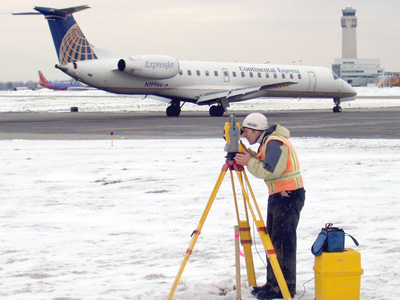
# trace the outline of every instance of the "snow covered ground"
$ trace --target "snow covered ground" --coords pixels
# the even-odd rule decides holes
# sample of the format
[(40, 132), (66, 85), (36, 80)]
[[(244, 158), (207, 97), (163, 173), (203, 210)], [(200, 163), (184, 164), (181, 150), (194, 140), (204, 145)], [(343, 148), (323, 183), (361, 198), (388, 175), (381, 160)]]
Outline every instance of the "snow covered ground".
[[(165, 111), (168, 104), (163, 102), (147, 98), (132, 96), (122, 96), (96, 90), (80, 91), (56, 91), (45, 89), (34, 91), (26, 90), (7, 92), (0, 92), (0, 112), (69, 112), (71, 107), (78, 107), (80, 112), (99, 112), (114, 111), (123, 112), (146, 111)], [(332, 109), (333, 105), (332, 99), (286, 98), (281, 99), (277, 98), (263, 99), (259, 98), (253, 100), (236, 103), (232, 103), (228, 111), (247, 110), (259, 110), (263, 111), (276, 110), (313, 109)], [(374, 95), (380, 97), (397, 96), (397, 99), (389, 98), (369, 99), (358, 99), (354, 101), (347, 102), (343, 102), (341, 106), (345, 109), (352, 109), (374, 107), (396, 107), (400, 106), (400, 88), (355, 88), (359, 96), (363, 96), (370, 97)], [(209, 107), (186, 103), (182, 110), (185, 111), (208, 111)]]
[[(0, 299), (47, 299), (51, 300), (96, 299), (166, 299), (191, 239), (190, 235), (198, 223), (224, 162), (224, 140), (219, 139), (157, 140), (114, 140), (113, 145), (107, 140), (74, 141), (0, 140), (0, 177)], [(309, 249), (326, 222), (343, 228), (360, 242), (360, 246), (356, 248), (351, 240), (346, 237), (346, 247), (354, 248), (361, 253), (363, 273), (361, 277), (361, 299), (397, 299), (400, 285), (400, 238), (398, 233), (400, 205), (399, 197), (400, 140), (293, 138), (292, 142), (297, 150), (301, 162), (307, 195), (298, 230), (298, 282), (296, 299), (314, 300), (314, 258)], [(235, 299), (234, 235), (233, 231), (236, 221), (231, 185), (228, 172), (223, 182), (175, 293), (174, 299)], [(50, 104), (48, 95), (36, 100), (1, 96), (1, 111), (44, 111), (46, 106), (52, 111), (61, 111), (60, 106), (66, 105), (66, 112), (76, 97), (55, 97)], [(257, 280), (260, 285), (265, 283), (264, 252), (258, 236), (252, 231), (257, 243), (253, 250)], [(248, 175), (262, 212), (266, 213), (267, 188), (261, 180)], [(254, 299), (247, 284), (245, 265), (242, 257), (241, 262), (242, 286), (242, 300)], [(110, 110), (119, 110), (132, 102), (131, 98), (115, 97), (119, 106), (104, 108)], [(398, 100), (382, 99), (383, 106), (398, 106)], [(97, 108), (90, 96), (81, 96), (88, 99), (89, 110)], [(299, 100), (282, 101), (292, 107)], [(263, 102), (252, 102), (255, 110)], [(145, 101), (139, 100), (140, 109), (144, 109)], [(309, 108), (314, 108), (315, 100), (310, 100)]]

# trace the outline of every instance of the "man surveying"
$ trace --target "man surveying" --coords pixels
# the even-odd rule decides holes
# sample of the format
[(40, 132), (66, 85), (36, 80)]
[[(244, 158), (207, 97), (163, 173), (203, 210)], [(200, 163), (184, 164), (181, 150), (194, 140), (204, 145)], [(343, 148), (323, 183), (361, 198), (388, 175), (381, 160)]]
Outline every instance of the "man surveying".
[[(268, 127), (268, 120), (262, 113), (251, 113), (244, 120), (242, 124), (243, 137), (247, 139), (250, 145), (260, 144), (257, 153), (243, 146), (243, 152), (237, 153), (234, 160), (240, 165), (247, 166), (248, 171), (256, 177), (264, 180), (268, 187), (269, 191), (267, 214), (267, 230), (269, 234), (290, 293), (292, 298), (296, 292), (296, 255), (297, 241), (296, 230), (305, 199), (305, 192), (298, 159), (295, 151), (288, 139), (290, 135), (289, 130), (277, 124)], [(267, 259), (267, 283), (263, 286), (253, 288), (252, 293), (259, 300), (271, 299), (279, 299), (283, 298), (270, 262)]]

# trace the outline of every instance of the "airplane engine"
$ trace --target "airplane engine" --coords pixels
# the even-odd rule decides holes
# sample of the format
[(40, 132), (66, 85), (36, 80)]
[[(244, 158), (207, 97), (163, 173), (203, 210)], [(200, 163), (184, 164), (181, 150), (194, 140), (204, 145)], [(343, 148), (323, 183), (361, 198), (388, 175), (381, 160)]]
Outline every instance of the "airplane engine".
[(120, 59), (118, 62), (118, 67), (119, 71), (127, 73), (136, 76), (145, 78), (158, 79), (166, 79), (171, 78), (177, 75), (179, 71), (179, 63), (177, 59), (173, 57), (160, 55), (142, 55), (140, 56), (134, 56), (124, 59)]

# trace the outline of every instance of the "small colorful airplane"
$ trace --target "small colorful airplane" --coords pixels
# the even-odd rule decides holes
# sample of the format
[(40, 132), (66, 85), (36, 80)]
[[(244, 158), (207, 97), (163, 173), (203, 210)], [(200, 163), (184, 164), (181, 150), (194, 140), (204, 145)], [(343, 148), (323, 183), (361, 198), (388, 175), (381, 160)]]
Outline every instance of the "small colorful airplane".
[(39, 76), (40, 80), (39, 84), (43, 87), (50, 89), (57, 90), (77, 90), (88, 89), (89, 87), (79, 82), (53, 82), (47, 81), (47, 80), (41, 71), (39, 71)]

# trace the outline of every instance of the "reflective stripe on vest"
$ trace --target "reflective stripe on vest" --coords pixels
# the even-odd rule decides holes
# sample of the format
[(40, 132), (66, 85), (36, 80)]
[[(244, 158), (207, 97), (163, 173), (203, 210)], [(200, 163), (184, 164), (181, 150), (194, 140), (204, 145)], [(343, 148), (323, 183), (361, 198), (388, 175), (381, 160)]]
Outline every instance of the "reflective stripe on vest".
[(267, 139), (265, 143), (261, 145), (258, 152), (256, 157), (261, 160), (264, 161), (267, 148), (268, 142), (272, 140), (276, 140), (281, 142), (287, 146), (288, 150), (287, 166), (285, 170), (282, 175), (278, 178), (273, 180), (267, 180), (265, 181), (269, 189), (270, 195), (284, 191), (291, 191), (296, 190), (303, 187), (303, 181), (302, 177), (300, 173), (300, 166), (298, 160), (297, 155), (293, 147), (289, 141), (285, 138), (281, 136), (271, 135)]

